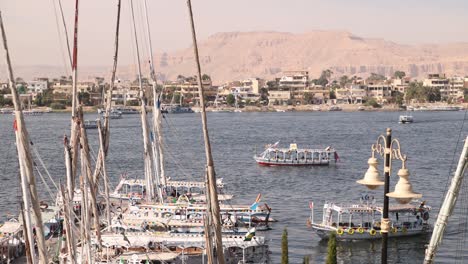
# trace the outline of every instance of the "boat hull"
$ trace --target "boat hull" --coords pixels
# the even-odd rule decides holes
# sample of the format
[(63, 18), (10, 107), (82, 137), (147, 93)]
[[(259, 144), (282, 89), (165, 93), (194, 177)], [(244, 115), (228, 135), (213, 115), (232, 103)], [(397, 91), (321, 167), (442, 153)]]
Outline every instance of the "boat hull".
[(314, 162), (297, 163), (283, 162), (273, 162), (261, 161), (257, 161), (257, 165), (258, 164), (262, 166), (325, 166), (329, 165), (329, 162), (320, 162), (322, 163)]
[(313, 160), (302, 161), (282, 160), (272, 160), (264, 159), (256, 156), (255, 161), (256, 161), (258, 165), (265, 166), (327, 166), (331, 163), (330, 162), (329, 160), (319, 160), (321, 161)]
[[(342, 241), (372, 240), (381, 239), (382, 237), (381, 232), (376, 229), (374, 234), (371, 234), (370, 230), (366, 229), (361, 233), (356, 228), (352, 234), (348, 233), (345, 229), (342, 234), (339, 234), (336, 228), (327, 227), (314, 224), (312, 227), (313, 231), (322, 239), (328, 239), (331, 232), (336, 234), (336, 239)], [(388, 232), (388, 237), (392, 238), (393, 237), (403, 237), (423, 235), (430, 233), (430, 229), (428, 225), (418, 229), (406, 229), (404, 230), (398, 229), (393, 232)]]

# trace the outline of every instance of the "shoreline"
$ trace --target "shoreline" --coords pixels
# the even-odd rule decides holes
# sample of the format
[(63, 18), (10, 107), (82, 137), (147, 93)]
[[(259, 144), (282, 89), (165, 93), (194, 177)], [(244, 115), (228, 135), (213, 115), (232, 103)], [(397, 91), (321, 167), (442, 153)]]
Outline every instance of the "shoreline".
[[(242, 112), (330, 112), (330, 105), (324, 104), (320, 105), (299, 105), (295, 106), (291, 105), (287, 106), (247, 106), (238, 109)], [(334, 104), (341, 110), (334, 110), (340, 112), (393, 112), (406, 111), (406, 110), (395, 105), (385, 105), (379, 108), (375, 108), (371, 106), (348, 104)], [(416, 104), (410, 106), (417, 108), (421, 107), (427, 109), (423, 110), (413, 110), (416, 111), (444, 111), (442, 110), (430, 109), (436, 107), (458, 107), (463, 110), (468, 108), (468, 103), (462, 104), (442, 104), (426, 103), (424, 104)], [(237, 108), (228, 106), (222, 107), (207, 107), (206, 112), (234, 112)], [(39, 107), (34, 109), (35, 110), (47, 112), (49, 109), (51, 113), (71, 113), (71, 107), (67, 107), (66, 109), (51, 110), (46, 107)], [(82, 108), (84, 113), (97, 113), (97, 106), (86, 106)], [(199, 107), (191, 107), (195, 112), (199, 111)], [(128, 107), (139, 110), (140, 106), (135, 106), (133, 107)], [(152, 113), (152, 107), (148, 107), (147, 111)]]

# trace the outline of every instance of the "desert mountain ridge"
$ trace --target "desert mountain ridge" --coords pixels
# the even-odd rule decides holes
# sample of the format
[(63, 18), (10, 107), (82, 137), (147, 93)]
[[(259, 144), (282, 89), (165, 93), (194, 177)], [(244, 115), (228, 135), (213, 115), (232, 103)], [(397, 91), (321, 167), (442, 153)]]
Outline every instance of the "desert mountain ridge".
[[(360, 37), (345, 31), (313, 31), (302, 33), (293, 33), (269, 31), (256, 31), (252, 32), (230, 32), (216, 33), (205, 39), (199, 41), (199, 48), (202, 71), (211, 76), (215, 84), (252, 77), (258, 77), (268, 79), (279, 77), (286, 71), (297, 70), (307, 70), (312, 78), (317, 78), (323, 69), (331, 69), (336, 76), (347, 75), (367, 76), (371, 73), (377, 73), (390, 76), (397, 70), (405, 71), (408, 76), (423, 78), (429, 73), (445, 73), (449, 75), (468, 75), (468, 43), (405, 45), (382, 39)], [(154, 55), (155, 67), (162, 80), (174, 80), (180, 74), (186, 76), (195, 74), (194, 56), (192, 46), (171, 52), (162, 52)], [(54, 76), (53, 67), (48, 67), (20, 66), (15, 70), (21, 77)], [(110, 67), (80, 67), (80, 76), (85, 76), (90, 74), (108, 76), (110, 71)], [(133, 79), (136, 73), (134, 65), (120, 65), (118, 72), (119, 77)], [(47, 69), (51, 72), (42, 72)]]

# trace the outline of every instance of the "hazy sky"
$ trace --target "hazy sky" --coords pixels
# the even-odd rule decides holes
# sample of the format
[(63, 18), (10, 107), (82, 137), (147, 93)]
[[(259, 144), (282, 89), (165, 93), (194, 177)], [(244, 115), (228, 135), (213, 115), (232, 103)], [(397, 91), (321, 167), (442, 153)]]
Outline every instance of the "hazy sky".
[[(256, 31), (263, 30), (301, 33), (312, 30), (346, 30), (362, 37), (383, 38), (400, 43), (436, 43), (468, 41), (468, 1), (464, 0), (330, 0), (323, 1), (314, 0), (192, 0), (199, 41), (216, 32), (239, 31)], [(14, 65), (63, 65), (68, 58), (63, 56), (65, 39), (62, 24), (60, 19), (60, 35), (57, 28), (54, 2), (58, 9), (58, 0), (0, 0), (0, 7), (6, 28)], [(93, 65), (111, 66), (117, 0), (80, 0), (79, 37), (79, 64), (88, 66)], [(185, 0), (147, 0), (149, 5), (150, 23), (154, 52), (168, 51), (188, 47), (191, 43), (187, 8)], [(134, 59), (129, 0), (122, 0), (121, 43), (119, 56), (121, 65), (132, 63)], [(72, 38), (74, 0), (62, 0), (70, 39)], [(133, 0), (138, 22), (143, 23), (143, 0)], [(142, 45), (142, 55), (147, 55), (147, 46)], [(3, 57), (0, 63), (4, 63)]]

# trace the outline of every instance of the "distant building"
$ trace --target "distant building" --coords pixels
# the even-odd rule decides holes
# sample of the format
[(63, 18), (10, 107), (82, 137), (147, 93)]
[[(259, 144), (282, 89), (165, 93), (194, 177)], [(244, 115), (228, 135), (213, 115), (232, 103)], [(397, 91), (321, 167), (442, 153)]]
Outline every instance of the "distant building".
[(320, 85), (316, 85), (312, 84), (305, 88), (304, 93), (309, 93), (309, 94), (312, 98), (312, 103), (315, 104), (322, 104), (327, 102), (330, 98), (330, 89), (327, 87)]
[(429, 74), (427, 78), (423, 80), (423, 86), (432, 88), (436, 88), (440, 90), (440, 92), (442, 100), (447, 100), (450, 98), (456, 98), (458, 97), (459, 89), (453, 86), (452, 85), (450, 79), (447, 78), (445, 74)]
[(304, 98), (304, 93), (308, 91), (309, 84), (309, 80), (308, 71), (285, 71), (283, 76), (279, 79), (279, 89), (283, 91), (289, 89), (290, 93), (290, 98), (297, 102), (302, 102)]
[(35, 80), (33, 81), (27, 81), (26, 84), (27, 92), (30, 93), (36, 93), (34, 94), (42, 93), (48, 89), (48, 81), (42, 80)]
[[(175, 82), (168, 82), (164, 84), (164, 89), (167, 91), (171, 91), (172, 94), (180, 94), (184, 98), (183, 100), (190, 103), (195, 104), (199, 101), (199, 96), (198, 81), (196, 80), (186, 81), (188, 80), (183, 80)], [(211, 80), (203, 80), (202, 83), (204, 94), (208, 101), (214, 101), (216, 97), (218, 91), (218, 87), (213, 86)], [(173, 103), (179, 103), (178, 101)]]
[(411, 78), (409, 77), (405, 77), (401, 79), (397, 78), (393, 79), (392, 82), (393, 90), (396, 91), (400, 92), (404, 94), (405, 94), (410, 84), (411, 80)]
[(224, 86), (225, 89), (221, 90), (221, 95), (225, 97), (229, 94), (233, 94), (243, 101), (249, 100), (250, 101), (258, 101), (260, 98), (260, 90), (264, 83), (263, 79), (255, 78), (249, 78), (242, 81), (237, 82), (232, 82)]
[(354, 84), (347, 87), (345, 88), (335, 89), (336, 101), (338, 103), (359, 104), (363, 103), (364, 100), (367, 96), (367, 86), (363, 85), (358, 85)]
[(392, 87), (391, 85), (383, 84), (376, 84), (372, 85), (368, 85), (367, 88), (367, 96), (375, 99), (380, 103), (384, 103), (391, 99), (392, 95)]
[[(71, 97), (73, 92), (73, 86), (71, 81), (69, 80), (64, 80), (62, 79), (52, 84), (52, 86), (50, 87), (53, 91), (52, 92), (54, 100), (59, 101), (65, 101), (70, 100)], [(77, 93), (89, 93), (91, 97), (95, 91), (95, 83), (93, 82), (78, 82), (77, 85)]]
[(249, 78), (244, 80), (240, 83), (242, 83), (242, 87), (246, 88), (250, 88), (250, 92), (254, 94), (260, 94), (260, 88), (264, 86), (265, 83), (264, 80), (263, 80), (259, 78)]
[(291, 99), (291, 93), (288, 88), (288, 90), (270, 90), (268, 91), (269, 97), (268, 95), (269, 103), (269, 104), (273, 104), (276, 102), (283, 102), (287, 101)]
[(449, 79), (450, 84), (451, 90), (450, 88), (450, 93), (449, 97), (456, 99), (460, 99), (464, 98), (464, 94), (465, 78), (463, 77), (455, 76), (450, 78)]

